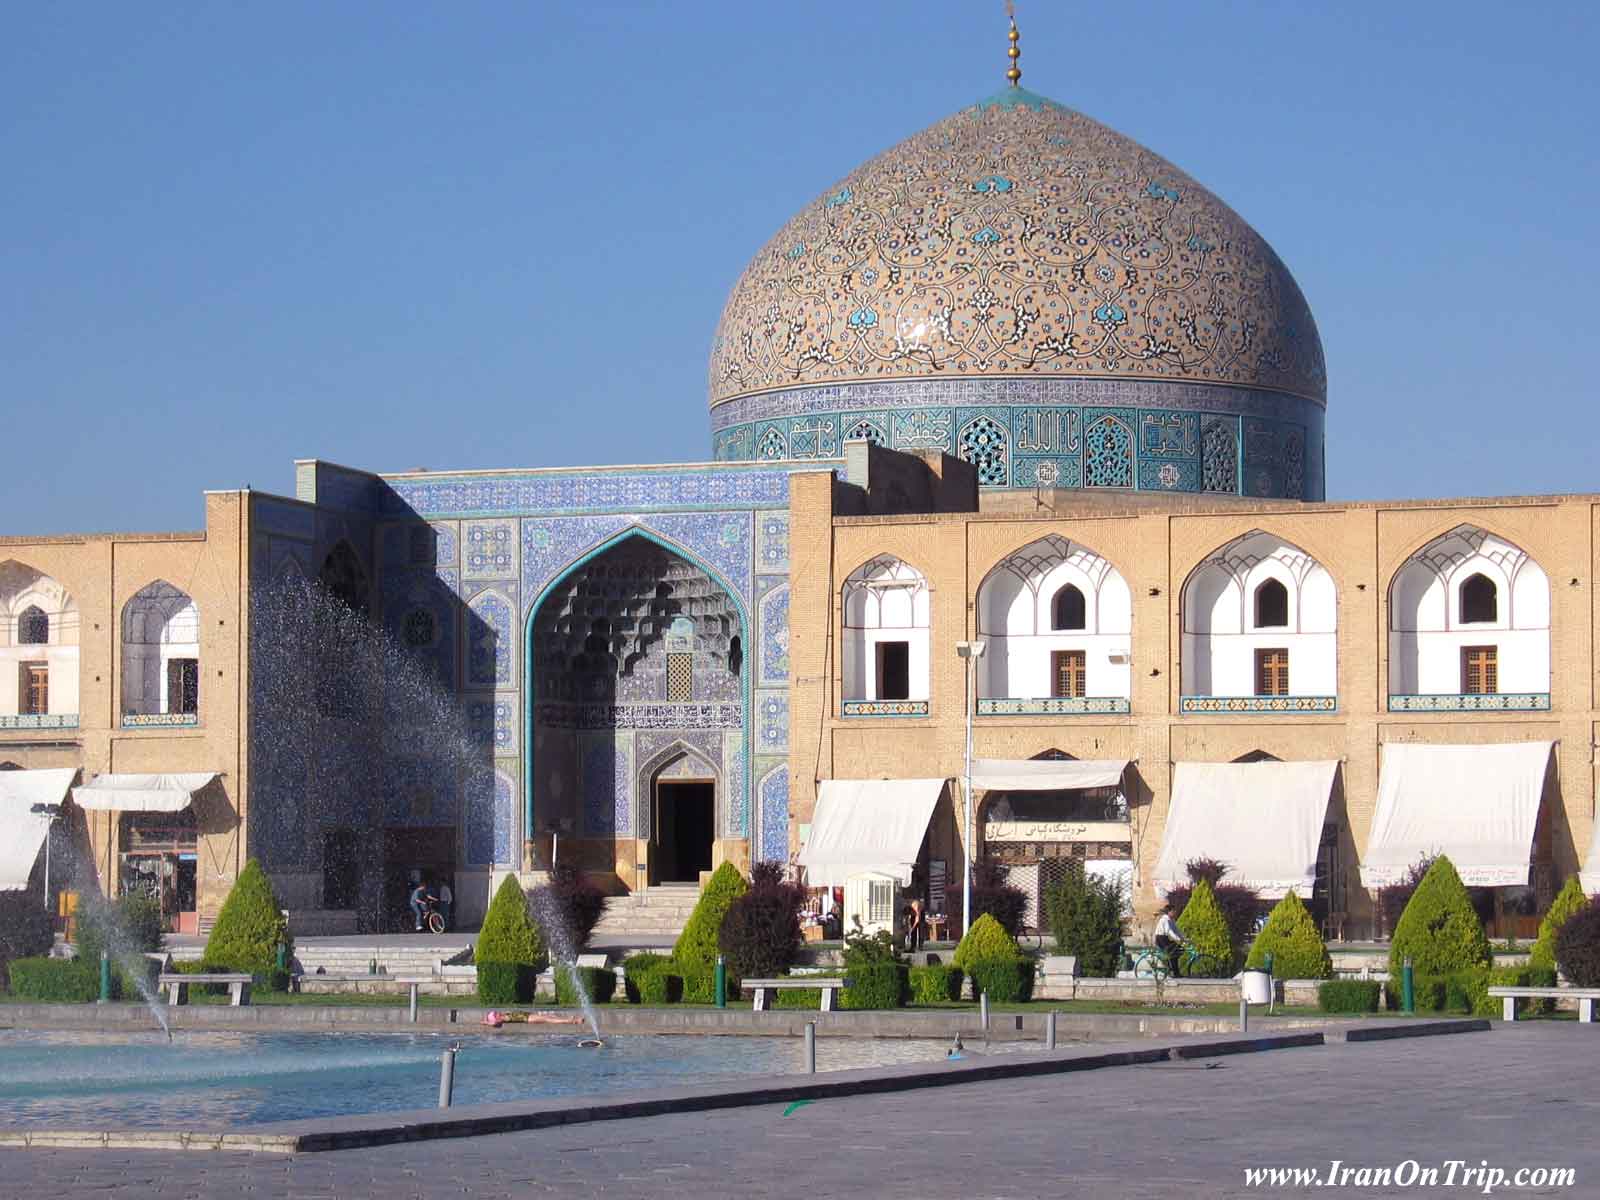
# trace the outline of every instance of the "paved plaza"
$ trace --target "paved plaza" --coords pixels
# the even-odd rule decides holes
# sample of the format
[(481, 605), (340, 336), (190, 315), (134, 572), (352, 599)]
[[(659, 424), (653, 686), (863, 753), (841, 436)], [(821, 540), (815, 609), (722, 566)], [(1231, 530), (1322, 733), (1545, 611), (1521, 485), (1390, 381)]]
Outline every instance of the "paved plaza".
[[(655, 1197), (865, 1196), (880, 1197), (1227, 1197), (1247, 1195), (1414, 1195), (1431, 1189), (1371, 1186), (1247, 1188), (1246, 1167), (1396, 1167), (1410, 1160), (1445, 1173), (1451, 1160), (1494, 1168), (1573, 1168), (1575, 1186), (1520, 1191), (1508, 1185), (1492, 1194), (1600, 1196), (1600, 1150), (1591, 1134), (1600, 1109), (1588, 1080), (1600, 1057), (1600, 1029), (1535, 1022), (1474, 1034), (1309, 1048), (815, 1102), (790, 1111), (774, 1106), (591, 1124), (541, 1131), (290, 1157), (177, 1152), (0, 1150), (0, 1196), (357, 1198), (578, 1196)], [(1483, 1194), (1482, 1187), (1432, 1188), (1436, 1194)]]

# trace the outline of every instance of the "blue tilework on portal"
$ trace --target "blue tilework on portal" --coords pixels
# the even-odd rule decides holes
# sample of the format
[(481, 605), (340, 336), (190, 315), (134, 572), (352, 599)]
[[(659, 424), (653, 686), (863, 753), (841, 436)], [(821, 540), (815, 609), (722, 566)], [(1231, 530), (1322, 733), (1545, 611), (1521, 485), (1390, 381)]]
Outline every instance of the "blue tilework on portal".
[(785, 862), (788, 857), (788, 766), (779, 766), (763, 777), (759, 788), (761, 820), (760, 837), (760, 860)]

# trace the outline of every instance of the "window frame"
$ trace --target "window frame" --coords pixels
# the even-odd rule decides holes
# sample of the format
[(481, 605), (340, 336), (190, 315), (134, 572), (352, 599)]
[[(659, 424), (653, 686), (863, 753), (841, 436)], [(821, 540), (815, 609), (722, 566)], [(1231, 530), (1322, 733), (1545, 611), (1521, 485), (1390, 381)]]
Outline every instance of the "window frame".
[[(1259, 584), (1254, 591), (1252, 599), (1253, 628), (1260, 629), (1288, 630), (1290, 626), (1289, 615), (1289, 590), (1283, 582), (1276, 578), (1268, 578)], [(1263, 595), (1271, 595), (1275, 601), (1280, 593), (1282, 598), (1282, 621), (1269, 621), (1263, 618)], [(1269, 593), (1269, 588), (1274, 590)]]
[[(1087, 597), (1083, 591), (1074, 584), (1065, 582), (1053, 595), (1050, 604), (1050, 627), (1052, 632), (1088, 632), (1087, 620), (1088, 612)], [(1067, 623), (1063, 610), (1065, 604), (1069, 599), (1069, 593), (1076, 598), (1078, 609), (1078, 620), (1076, 624)]]
[[(874, 642), (874, 668), (875, 700), (911, 700), (910, 641), (905, 639), (882, 639)], [(903, 658), (904, 680), (903, 686), (897, 689), (901, 694), (891, 696), (888, 686), (889, 675), (886, 651), (893, 646)]]
[(46, 715), (49, 711), (49, 661), (26, 660), (19, 662), (18, 695), (18, 715)]
[(1254, 650), (1254, 673), (1255, 695), (1259, 697), (1280, 697), (1290, 695), (1290, 656), (1288, 647), (1261, 647)]
[[(1087, 694), (1086, 652), (1080, 648), (1051, 651), (1051, 672), (1050, 679), (1052, 698), (1084, 698)], [(1063, 667), (1067, 668), (1069, 681), (1065, 691), (1062, 686)]]
[[(1494, 695), (1499, 693), (1498, 680), (1498, 644), (1493, 644), (1462, 646), (1460, 652), (1460, 682), (1462, 695)], [(1477, 672), (1479, 686), (1475, 688), (1471, 686), (1473, 672)]]
[[(1477, 571), (1461, 582), (1457, 589), (1457, 613), (1459, 625), (1493, 625), (1499, 623), (1499, 585), (1490, 577), (1482, 571)], [(1488, 589), (1486, 603), (1487, 616), (1479, 615), (1468, 616), (1468, 604), (1467, 589), (1481, 580)], [(1478, 595), (1482, 595), (1481, 590), (1475, 589)]]

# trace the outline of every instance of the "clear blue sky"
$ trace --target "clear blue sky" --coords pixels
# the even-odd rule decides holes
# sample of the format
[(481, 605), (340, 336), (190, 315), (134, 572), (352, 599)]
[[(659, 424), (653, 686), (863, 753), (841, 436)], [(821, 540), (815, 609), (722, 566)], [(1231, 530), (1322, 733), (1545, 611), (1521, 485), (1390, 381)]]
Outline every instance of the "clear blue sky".
[[(846, 4), (602, 3), (10, 5), (0, 42), (0, 534), (200, 527), (203, 488), (292, 489), (291, 458), (316, 456), (379, 470), (702, 460), (710, 454), (704, 367), (726, 292), (747, 260), (793, 212), (869, 156), (1003, 85), (1005, 37), (1002, 0), (883, 0)], [(1111, 8), (1022, 0), (1025, 84), (1135, 137), (1210, 186), (1258, 229), (1290, 265), (1316, 313), (1329, 362), (1328, 475), (1331, 500), (1596, 490), (1594, 283), (1600, 272), (1594, 4), (1152, 3)]]

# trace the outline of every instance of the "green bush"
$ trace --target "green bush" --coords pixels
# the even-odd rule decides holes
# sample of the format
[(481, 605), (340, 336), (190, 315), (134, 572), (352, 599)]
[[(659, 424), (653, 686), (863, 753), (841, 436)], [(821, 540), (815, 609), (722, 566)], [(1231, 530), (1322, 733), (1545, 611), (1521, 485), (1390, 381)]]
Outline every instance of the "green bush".
[(93, 1002), (99, 998), (100, 977), (98, 960), (92, 961), (32, 957), (13, 960), (10, 964), (10, 992), (18, 999), (40, 1002)]
[(1204, 977), (1230, 977), (1234, 972), (1236, 955), (1225, 916), (1215, 897), (1209, 882), (1202, 878), (1194, 886), (1177, 924), (1189, 948), (1211, 960), (1214, 965), (1208, 966), (1197, 964), (1191, 973)]
[(1399, 980), (1405, 958), (1411, 958), (1416, 976), (1444, 977), (1491, 964), (1490, 949), (1480, 921), (1457, 872), (1447, 857), (1441, 856), (1434, 861), (1412, 895), (1394, 931), (1389, 958), (1390, 976)]
[[(675, 965), (681, 979), (681, 995), (684, 1003), (711, 1004), (715, 1003), (715, 981), (714, 970), (707, 970), (698, 968), (688, 969)], [(738, 983), (729, 977), (727, 984), (727, 995), (730, 1000), (739, 995)]]
[(638, 978), (638, 987), (641, 1003), (651, 1005), (661, 1005), (678, 1003), (684, 999), (684, 981), (682, 976), (675, 971), (669, 959), (664, 965), (645, 972)]
[(1027, 957), (1009, 958), (998, 956), (970, 960), (964, 968), (972, 981), (974, 995), (987, 994), (991, 1003), (1007, 1003), (1024, 1002), (1031, 998), (1035, 974), (1035, 961)]
[(821, 990), (814, 988), (778, 990), (774, 995), (774, 1007), (778, 1009), (816, 1011), (820, 1009), (821, 997)]
[[(586, 993), (593, 1004), (609, 1003), (615, 993), (616, 977), (612, 968), (586, 967), (577, 967), (576, 972), (581, 977)], [(559, 1005), (575, 1005), (579, 1003), (579, 999), (573, 987), (571, 971), (558, 965), (554, 971), (556, 1000)]]
[(1265, 969), (1266, 955), (1271, 954), (1273, 977), (1283, 979), (1329, 979), (1332, 975), (1331, 959), (1315, 922), (1298, 895), (1291, 890), (1273, 908), (1265, 926), (1253, 944), (1245, 964), (1250, 969)]
[(1327, 1013), (1374, 1013), (1378, 1011), (1381, 986), (1378, 982), (1365, 980), (1341, 980), (1329, 979), (1318, 986), (1318, 1004), (1321, 1011)]
[(31, 888), (0, 892), (0, 989), (7, 987), (7, 968), (10, 961), (48, 954), (54, 940), (50, 913), (45, 909), (42, 893)]
[(625, 958), (622, 963), (624, 974), (624, 990), (627, 1001), (634, 1004), (641, 1003), (640, 979), (645, 975), (656, 971), (670, 964), (671, 960), (668, 956), (651, 952), (639, 952)]
[(264, 871), (256, 859), (250, 858), (240, 873), (220, 910), (204, 952), (204, 960), (226, 970), (264, 977), (275, 967), (280, 942), (292, 949), (292, 943), (280, 904)]
[(1560, 930), (1569, 918), (1586, 906), (1588, 899), (1582, 889), (1581, 882), (1577, 875), (1569, 878), (1550, 906), (1540, 924), (1537, 938), (1530, 952), (1529, 965), (1553, 969), (1556, 965), (1556, 938)]
[(986, 913), (978, 918), (962, 938), (954, 953), (953, 964), (971, 974), (971, 962), (980, 959), (1018, 960), (1023, 955), (1018, 945), (993, 916)]
[(485, 915), (474, 950), (475, 962), (519, 963), (541, 968), (547, 961), (545, 943), (537, 925), (530, 916), (526, 895), (515, 875), (508, 874), (496, 892)]
[(1567, 919), (1555, 936), (1556, 959), (1562, 973), (1573, 985), (1587, 988), (1600, 987), (1600, 901), (1593, 901)]
[(846, 968), (846, 976), (850, 984), (839, 993), (840, 1007), (846, 1010), (872, 1010), (904, 1007), (910, 993), (909, 970), (905, 963), (893, 961), (855, 964)]
[(672, 957), (685, 971), (687, 993), (688, 987), (687, 975), (691, 971), (708, 971), (713, 968), (719, 952), (719, 935), (724, 918), (735, 900), (746, 893), (748, 886), (744, 878), (731, 862), (724, 862), (709, 880), (675, 945)]
[(909, 979), (911, 1002), (918, 1005), (932, 1005), (960, 999), (964, 977), (962, 969), (951, 966), (931, 964), (910, 968)]
[(1111, 977), (1115, 975), (1123, 954), (1123, 908), (1125, 901), (1120, 880), (1089, 875), (1079, 860), (1068, 860), (1068, 868), (1064, 880), (1046, 890), (1044, 899), (1046, 916), (1059, 954), (1076, 956), (1080, 974), (1091, 977)]
[(481, 962), (476, 965), (478, 1001), (486, 1005), (497, 1006), (529, 1003), (534, 999), (538, 970), (530, 964), (509, 962)]
[(104, 949), (110, 949), (114, 956), (124, 950), (135, 954), (159, 952), (162, 948), (163, 921), (158, 900), (143, 892), (127, 893), (113, 901), (105, 901), (97, 895), (90, 896), (78, 915), (76, 950), (82, 960), (97, 960)]

